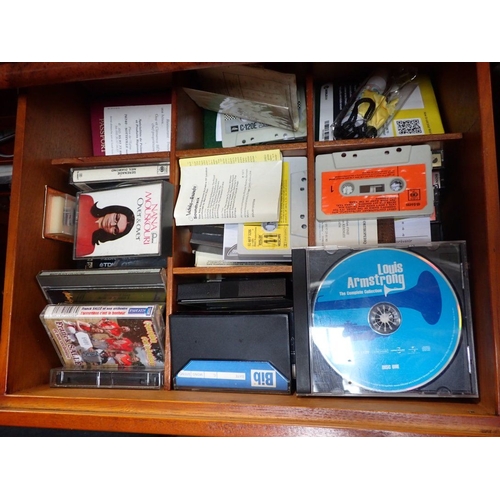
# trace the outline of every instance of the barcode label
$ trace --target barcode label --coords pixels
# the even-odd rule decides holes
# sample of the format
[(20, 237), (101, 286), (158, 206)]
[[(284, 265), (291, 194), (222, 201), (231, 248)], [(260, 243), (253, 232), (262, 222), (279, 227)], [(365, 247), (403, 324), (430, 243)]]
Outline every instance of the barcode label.
[(323, 140), (326, 141), (330, 140), (330, 121), (328, 120), (324, 122), (323, 133)]
[(46, 317), (59, 317), (62, 315), (67, 315), (71, 316), (75, 314), (79, 311), (80, 307), (79, 306), (65, 305), (58, 305), (56, 306), (49, 307), (45, 314)]
[(394, 120), (396, 131), (396, 136), (407, 135), (420, 135), (424, 134), (424, 130), (422, 124), (421, 118), (414, 118), (412, 119), (402, 119)]

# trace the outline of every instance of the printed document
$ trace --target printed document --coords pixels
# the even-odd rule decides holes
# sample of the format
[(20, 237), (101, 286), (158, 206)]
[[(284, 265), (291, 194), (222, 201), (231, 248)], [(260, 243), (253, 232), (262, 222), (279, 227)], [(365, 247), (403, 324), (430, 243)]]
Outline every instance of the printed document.
[(177, 226), (190, 225), (254, 222), (274, 222), (279, 220), (281, 184), (282, 180), (282, 159), (271, 161), (202, 165), (184, 165), (180, 162), (181, 173), (179, 194), (174, 213)]

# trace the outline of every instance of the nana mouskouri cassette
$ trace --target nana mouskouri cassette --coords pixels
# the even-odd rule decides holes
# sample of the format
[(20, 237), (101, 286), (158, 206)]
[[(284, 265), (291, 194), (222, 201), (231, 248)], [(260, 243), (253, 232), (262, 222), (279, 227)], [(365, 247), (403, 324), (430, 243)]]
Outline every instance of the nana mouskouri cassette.
[(173, 208), (174, 188), (170, 182), (164, 181), (141, 183), (100, 190), (95, 190), (77, 193), (76, 220), (73, 254), (74, 260), (85, 260), (97, 258), (141, 257), (168, 256), (172, 255)]
[(449, 398), (475, 398), (478, 393), (466, 250), (464, 240), (408, 247), (394, 244), (365, 248), (313, 247), (293, 250), (293, 265), (297, 390), (298, 396), (373, 396)]

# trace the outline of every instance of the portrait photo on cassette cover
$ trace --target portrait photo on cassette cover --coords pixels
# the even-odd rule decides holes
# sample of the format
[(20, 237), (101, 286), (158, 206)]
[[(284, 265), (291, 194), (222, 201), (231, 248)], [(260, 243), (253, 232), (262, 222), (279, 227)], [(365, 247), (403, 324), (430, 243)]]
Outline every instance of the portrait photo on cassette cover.
[(162, 368), (164, 364), (164, 335), (165, 329), (161, 305), (122, 305), (47, 305), (39, 316), (65, 368), (96, 369), (123, 369)]
[(74, 259), (82, 259), (106, 257), (141, 256), (170, 256), (172, 251), (173, 204), (173, 185), (165, 181), (150, 183), (140, 183), (125, 187), (77, 193), (76, 226), (74, 245)]
[(337, 396), (378, 396), (464, 398), (478, 397), (478, 390), (474, 349), (465, 241), (456, 241), (409, 247), (393, 244), (361, 249), (313, 247), (293, 250), (294, 309), (298, 395)]

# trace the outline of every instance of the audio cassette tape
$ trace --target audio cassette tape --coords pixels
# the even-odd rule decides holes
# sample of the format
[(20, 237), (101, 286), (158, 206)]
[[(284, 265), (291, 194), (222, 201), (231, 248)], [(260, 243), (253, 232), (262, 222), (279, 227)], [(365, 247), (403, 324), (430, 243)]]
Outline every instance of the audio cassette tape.
[(293, 271), (297, 395), (340, 396), (460, 397), (478, 397), (465, 241), (435, 243), (423, 246), (404, 247), (393, 244), (361, 249), (314, 247), (292, 250)]
[(316, 156), (316, 219), (320, 221), (367, 218), (429, 216), (434, 212), (434, 202), (432, 180), (432, 153), (429, 145), (416, 145), (362, 150), (321, 155)]

